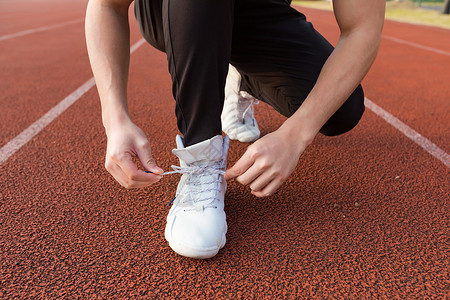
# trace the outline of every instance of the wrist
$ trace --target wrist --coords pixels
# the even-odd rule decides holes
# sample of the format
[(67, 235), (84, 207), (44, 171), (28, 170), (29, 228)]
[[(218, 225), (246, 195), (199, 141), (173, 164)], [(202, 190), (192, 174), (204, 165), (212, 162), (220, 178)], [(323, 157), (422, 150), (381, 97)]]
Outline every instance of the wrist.
[(298, 143), (307, 145), (311, 144), (318, 132), (319, 132), (320, 128), (315, 128), (310, 125), (312, 124), (308, 122), (308, 119), (303, 119), (292, 116), (292, 117), (286, 120), (282, 125), (279, 130), (289, 137), (289, 138), (294, 140)]
[(110, 131), (117, 127), (122, 127), (126, 124), (131, 122), (131, 121), (128, 110), (126, 107), (118, 106), (114, 106), (110, 105), (112, 106), (106, 106), (102, 107), (102, 122), (106, 132), (107, 135), (109, 131)]

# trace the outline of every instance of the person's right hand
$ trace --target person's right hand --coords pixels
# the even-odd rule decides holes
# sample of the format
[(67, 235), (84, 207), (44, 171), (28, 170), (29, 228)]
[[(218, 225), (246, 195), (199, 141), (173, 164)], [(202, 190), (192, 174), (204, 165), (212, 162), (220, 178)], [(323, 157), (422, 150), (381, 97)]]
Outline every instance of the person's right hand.
[[(128, 121), (107, 130), (107, 147), (105, 163), (105, 167), (114, 178), (124, 187), (128, 189), (145, 187), (157, 182), (163, 177), (160, 175), (164, 171), (157, 166), (151, 154), (151, 150), (150, 145), (144, 132), (131, 121)], [(137, 165), (133, 162), (133, 158), (137, 158), (142, 164), (144, 169), (153, 173), (149, 173), (139, 169)]]

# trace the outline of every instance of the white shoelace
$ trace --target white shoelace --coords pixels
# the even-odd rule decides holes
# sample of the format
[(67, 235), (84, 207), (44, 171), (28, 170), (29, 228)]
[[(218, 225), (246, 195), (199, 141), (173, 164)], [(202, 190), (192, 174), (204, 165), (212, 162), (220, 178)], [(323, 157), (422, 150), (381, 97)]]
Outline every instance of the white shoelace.
[(195, 174), (210, 173), (223, 175), (226, 173), (221, 168), (217, 167), (211, 167), (203, 166), (205, 167), (199, 166), (183, 167), (172, 165), (171, 167), (174, 171), (165, 172), (159, 175), (163, 175), (178, 174), (176, 173), (183, 174)]
[[(170, 171), (159, 174), (156, 174), (162, 176), (174, 174), (194, 174), (211, 173), (223, 175), (226, 173), (222, 170), (217, 167), (203, 167), (199, 166), (183, 167), (179, 166), (171, 165), (171, 168), (175, 171)], [(154, 174), (153, 172), (149, 171), (145, 171), (146, 173), (150, 173)]]
[[(258, 105), (260, 103), (259, 100), (253, 97), (252, 97), (249, 99), (244, 96), (245, 99), (250, 102), (248, 106), (244, 111), (242, 115), (242, 121), (245, 125), (245, 115), (250, 111), (252, 115), (252, 119), (253, 118), (254, 112), (254, 105)], [(254, 124), (253, 125), (254, 127)]]
[[(206, 175), (211, 174), (215, 174), (224, 175), (225, 171), (223, 170), (224, 166), (222, 162), (220, 164), (216, 164), (212, 166), (194, 166), (184, 167), (172, 165), (171, 168), (175, 171), (170, 171), (162, 173), (161, 175), (183, 174), (198, 175), (202, 174)], [(212, 181), (201, 182), (192, 186), (189, 192), (190, 196), (197, 194), (203, 193), (206, 191), (199, 186), (203, 186), (216, 183), (220, 184), (220, 177)], [(192, 206), (193, 206), (190, 210), (200, 209), (194, 204), (201, 202), (206, 202), (200, 207), (214, 207), (214, 205), (209, 205), (216, 200), (216, 195), (213, 197), (209, 197), (209, 199), (193, 199), (189, 197), (190, 201), (192, 201)], [(176, 196), (170, 201), (169, 206), (172, 204), (176, 197)], [(188, 178), (184, 183), (185, 184), (190, 182)], [(185, 203), (189, 201), (181, 201)], [(210, 200), (207, 202), (204, 201)], [(215, 188), (218, 189), (218, 187)]]

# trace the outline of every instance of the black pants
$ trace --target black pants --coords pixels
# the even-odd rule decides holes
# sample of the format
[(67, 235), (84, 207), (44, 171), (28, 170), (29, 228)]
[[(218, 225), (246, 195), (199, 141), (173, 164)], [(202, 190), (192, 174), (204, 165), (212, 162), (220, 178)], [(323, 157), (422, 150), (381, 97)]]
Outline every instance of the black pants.
[[(183, 135), (186, 147), (222, 133), (220, 119), (224, 98), (224, 87), (229, 63), (235, 66), (242, 76), (241, 90), (245, 90), (257, 98), (269, 104), (284, 116), (289, 117), (299, 108), (313, 87), (326, 60), (333, 50), (332, 45), (314, 29), (311, 23), (307, 22), (305, 16), (290, 6), (290, 0), (135, 0), (135, 13), (143, 36), (151, 45), (167, 54), (169, 69), (173, 83), (173, 95), (176, 101), (177, 126)], [(349, 131), (358, 123), (364, 111), (364, 96), (361, 86), (358, 87), (340, 109), (329, 119), (320, 132), (326, 135), (336, 135)]]

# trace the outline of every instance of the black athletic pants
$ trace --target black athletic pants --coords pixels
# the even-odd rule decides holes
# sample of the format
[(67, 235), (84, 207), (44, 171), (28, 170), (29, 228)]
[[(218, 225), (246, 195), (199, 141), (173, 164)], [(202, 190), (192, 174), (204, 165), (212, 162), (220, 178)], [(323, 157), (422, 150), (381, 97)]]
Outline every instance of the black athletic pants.
[[(224, 87), (229, 63), (236, 67), (242, 76), (241, 90), (245, 90), (257, 98), (269, 104), (284, 116), (289, 117), (297, 110), (312, 89), (325, 62), (333, 50), (332, 45), (316, 31), (303, 15), (290, 6), (290, 0), (135, 0), (135, 13), (143, 36), (151, 45), (167, 54), (169, 69), (173, 83), (173, 95), (176, 101), (176, 112), (178, 128), (184, 136), (185, 145), (188, 146), (221, 134), (221, 122), (220, 118), (224, 99)], [(360, 85), (346, 102), (330, 119), (323, 127), (320, 132), (326, 135), (337, 135), (350, 130), (358, 123), (364, 111), (364, 95)]]

